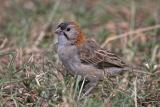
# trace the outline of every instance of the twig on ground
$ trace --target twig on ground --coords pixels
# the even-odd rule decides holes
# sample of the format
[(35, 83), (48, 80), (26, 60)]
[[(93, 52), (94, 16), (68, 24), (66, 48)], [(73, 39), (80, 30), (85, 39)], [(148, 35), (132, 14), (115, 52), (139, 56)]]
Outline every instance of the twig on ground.
[(112, 41), (118, 39), (129, 36), (131, 35), (140, 33), (152, 30), (160, 28), (160, 27), (159, 23), (158, 25), (147, 27), (138, 29), (134, 31), (130, 31), (119, 35), (113, 37), (107, 38), (103, 44), (101, 46), (102, 48), (106, 46), (106, 44), (107, 44)]
[(5, 38), (0, 46), (0, 49), (4, 48), (4, 47), (8, 41), (8, 40), (9, 39)]

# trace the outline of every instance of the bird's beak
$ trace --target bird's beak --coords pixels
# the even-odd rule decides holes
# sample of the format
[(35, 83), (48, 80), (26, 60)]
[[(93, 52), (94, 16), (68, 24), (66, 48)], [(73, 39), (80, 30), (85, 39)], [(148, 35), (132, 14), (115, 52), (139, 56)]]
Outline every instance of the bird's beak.
[(60, 27), (58, 27), (55, 32), (57, 34), (58, 34), (62, 31)]

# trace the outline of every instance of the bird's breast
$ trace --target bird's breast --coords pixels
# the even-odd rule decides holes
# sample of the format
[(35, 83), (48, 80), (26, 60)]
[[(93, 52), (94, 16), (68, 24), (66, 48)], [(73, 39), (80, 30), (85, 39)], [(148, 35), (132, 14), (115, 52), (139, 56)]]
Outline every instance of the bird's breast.
[(61, 60), (68, 60), (72, 59), (72, 55), (73, 57), (76, 53), (74, 52), (77, 50), (72, 47), (68, 46), (58, 45), (58, 54)]
[(81, 63), (79, 57), (78, 56), (77, 49), (74, 47), (68, 46), (70, 47), (66, 46), (58, 46), (58, 54), (60, 59), (65, 67), (69, 70), (71, 74), (74, 74), (77, 70), (76, 69), (79, 63), (80, 64)]

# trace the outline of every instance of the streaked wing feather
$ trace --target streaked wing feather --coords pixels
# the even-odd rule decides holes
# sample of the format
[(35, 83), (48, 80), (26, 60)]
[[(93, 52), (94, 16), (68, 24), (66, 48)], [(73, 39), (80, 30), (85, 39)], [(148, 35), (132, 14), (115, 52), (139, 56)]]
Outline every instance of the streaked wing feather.
[(88, 64), (92, 64), (99, 67), (99, 68), (110, 67), (124, 67), (128, 65), (120, 58), (114, 54), (110, 52), (106, 51), (103, 49), (101, 49), (99, 45), (93, 40), (87, 40), (79, 49), (79, 53), (81, 61)]

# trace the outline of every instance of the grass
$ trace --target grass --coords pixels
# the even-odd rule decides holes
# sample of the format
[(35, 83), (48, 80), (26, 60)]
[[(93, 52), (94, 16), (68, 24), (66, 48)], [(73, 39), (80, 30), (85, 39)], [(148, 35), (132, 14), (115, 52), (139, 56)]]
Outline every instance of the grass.
[[(84, 1), (72, 0), (37, 0), (33, 1), (29, 0), (28, 1), (22, 0), (5, 0), (0, 5), (0, 85), (0, 99), (1, 103), (0, 106), (5, 107), (50, 107), (58, 106), (59, 107), (112, 107), (133, 107), (150, 106), (155, 107), (160, 105), (160, 82), (159, 78), (160, 62), (160, 51), (159, 36), (160, 28), (154, 27), (143, 32), (133, 33), (124, 36), (127, 32), (145, 29), (159, 24), (159, 0), (155, 1), (145, 1), (113, 0), (101, 0), (103, 1), (95, 0), (92, 1), (88, 0)], [(82, 99), (83, 89), (83, 85), (80, 85), (80, 77), (64, 76), (61, 73), (65, 74), (66, 70), (65, 69), (59, 60), (54, 48), (54, 43), (56, 43), (57, 39), (55, 35), (51, 29), (55, 29), (56, 25), (63, 20), (75, 20), (79, 23), (87, 37), (94, 38), (108, 50), (114, 52), (123, 58), (128, 62), (137, 65), (146, 65), (146, 70), (142, 73), (126, 73), (118, 75), (112, 77), (108, 77), (99, 83), (90, 96), (87, 96)], [(54, 24), (53, 28), (51, 28), (50, 24)]]

